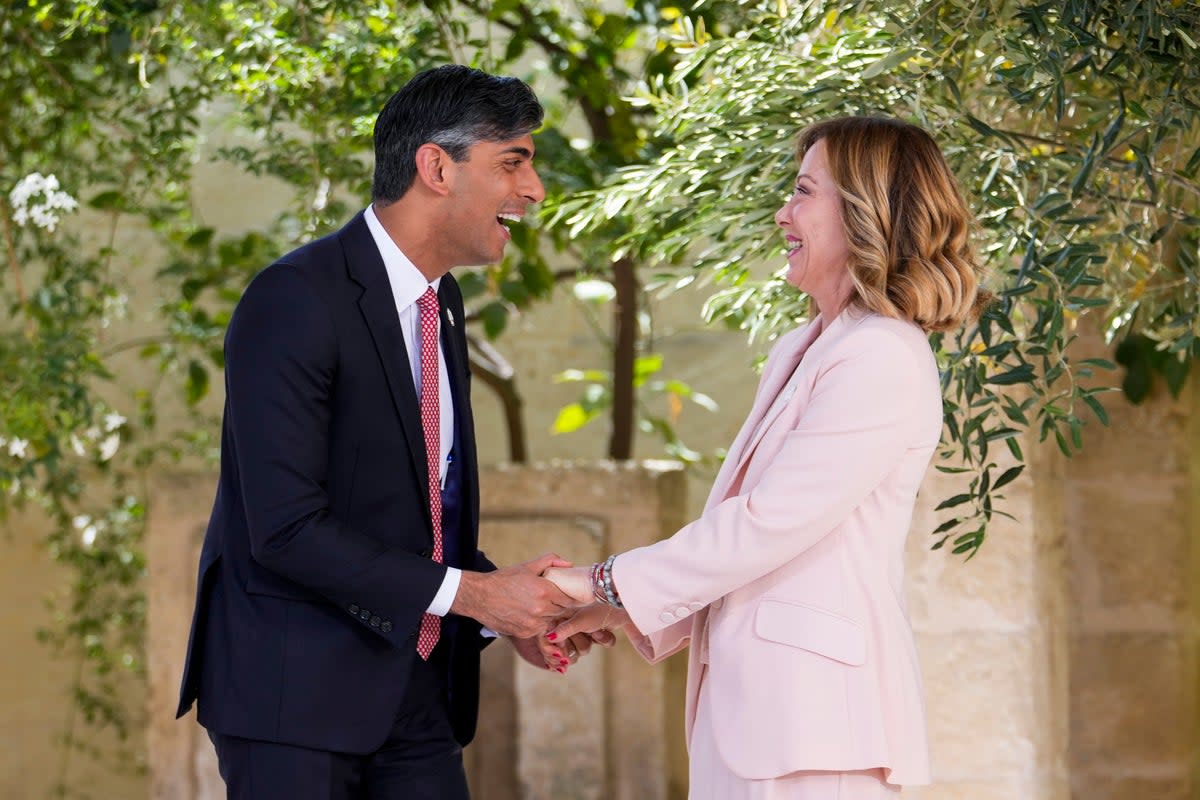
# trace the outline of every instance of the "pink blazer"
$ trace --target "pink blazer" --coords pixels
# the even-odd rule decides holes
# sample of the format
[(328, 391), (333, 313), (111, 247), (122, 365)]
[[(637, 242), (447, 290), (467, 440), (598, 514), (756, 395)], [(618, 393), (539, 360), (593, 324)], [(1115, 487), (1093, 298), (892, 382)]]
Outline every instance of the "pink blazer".
[(943, 414), (937, 366), (925, 335), (917, 325), (851, 309), (836, 317), (819, 336), (819, 319), (780, 338), (768, 357), (752, 410), (729, 451), (701, 516), (669, 538), (618, 556), (613, 579), (638, 633), (634, 643), (648, 660), (658, 661), (690, 644), (686, 720), (690, 742), (701, 679), (710, 691), (718, 750), (734, 773), (746, 779), (769, 779), (800, 770), (858, 770), (883, 768), (890, 784), (922, 784), (930, 780), (922, 682), (904, 598), (903, 554), (916, 494), (939, 439)]

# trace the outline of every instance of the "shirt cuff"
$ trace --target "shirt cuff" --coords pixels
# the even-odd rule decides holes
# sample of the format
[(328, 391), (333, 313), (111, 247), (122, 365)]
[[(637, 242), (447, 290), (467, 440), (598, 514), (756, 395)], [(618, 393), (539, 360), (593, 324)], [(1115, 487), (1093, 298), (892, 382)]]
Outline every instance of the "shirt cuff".
[(483, 638), (498, 638), (502, 635), (495, 631), (485, 626), (481, 626), (480, 633)]
[(446, 574), (440, 588), (427, 609), (427, 613), (441, 617), (446, 616), (449, 612), (457, 593), (461, 579), (461, 570), (453, 567), (447, 567)]

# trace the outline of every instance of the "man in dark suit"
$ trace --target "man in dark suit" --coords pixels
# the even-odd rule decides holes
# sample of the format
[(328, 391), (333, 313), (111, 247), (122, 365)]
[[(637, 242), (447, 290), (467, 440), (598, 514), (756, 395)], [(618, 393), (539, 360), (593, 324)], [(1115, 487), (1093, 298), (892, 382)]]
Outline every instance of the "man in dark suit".
[(254, 278), (234, 312), (225, 343), (226, 393), (219, 486), (200, 561), (196, 606), (178, 713), (182, 715), (198, 700), (198, 717), (213, 740), (230, 798), (249, 800), (464, 799), (468, 796), (460, 751), (476, 730), (482, 626), (511, 638), (524, 658), (544, 667), (541, 635), (573, 602), (539, 574), (559, 561), (552, 553), (528, 564), (498, 570), (477, 548), (478, 486), (462, 296), (450, 269), (499, 261), (510, 235), (505, 226), (545, 196), (531, 159), (543, 109), (524, 82), (450, 65), (417, 75), (389, 100), (376, 121), (373, 203), (341, 230), (286, 255)]

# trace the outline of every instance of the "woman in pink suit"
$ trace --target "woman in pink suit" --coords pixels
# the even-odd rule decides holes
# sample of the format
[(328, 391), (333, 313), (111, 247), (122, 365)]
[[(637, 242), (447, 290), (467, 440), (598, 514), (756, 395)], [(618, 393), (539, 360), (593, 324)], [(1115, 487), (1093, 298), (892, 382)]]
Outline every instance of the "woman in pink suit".
[(943, 419), (939, 375), (926, 333), (949, 330), (972, 320), (987, 300), (968, 241), (970, 216), (938, 147), (924, 130), (892, 118), (854, 117), (824, 121), (801, 132), (795, 191), (775, 217), (787, 240), (788, 281), (812, 297), (820, 312), (810, 323), (781, 337), (768, 357), (751, 412), (731, 447), (701, 516), (669, 538), (588, 567), (550, 570), (547, 575), (581, 603), (594, 603), (547, 635), (558, 643), (574, 633), (624, 627), (641, 654), (655, 663), (690, 645), (687, 718), (691, 800), (871, 800), (893, 796), (904, 785), (930, 781), (922, 684), (904, 597), (903, 556), (917, 491), (939, 440)]

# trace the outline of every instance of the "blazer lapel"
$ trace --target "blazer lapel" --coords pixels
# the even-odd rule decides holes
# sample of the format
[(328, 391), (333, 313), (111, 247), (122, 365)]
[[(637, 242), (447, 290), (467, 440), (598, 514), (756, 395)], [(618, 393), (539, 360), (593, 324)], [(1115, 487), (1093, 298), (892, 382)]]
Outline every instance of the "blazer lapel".
[(849, 318), (847, 311), (843, 311), (820, 332), (819, 316), (795, 334), (795, 340), (787, 343), (764, 374), (763, 380), (750, 413), (734, 443), (730, 448), (706, 505), (706, 509), (724, 500), (735, 486), (747, 462), (772, 422), (787, 406), (797, 389), (802, 362), (806, 357), (810, 363), (818, 359), (821, 351), (841, 336)]
[[(419, 403), (410, 370), (402, 368), (409, 363), (397, 312), (384, 264), (361, 212), (337, 234), (343, 245), (350, 277), (363, 288), (358, 304), (380, 358), (382, 367), (407, 443), (412, 469), (424, 488), (429, 486), (423, 429), (420, 424)], [(430, 514), (426, 489), (421, 495), (426, 498), (426, 514)]]

